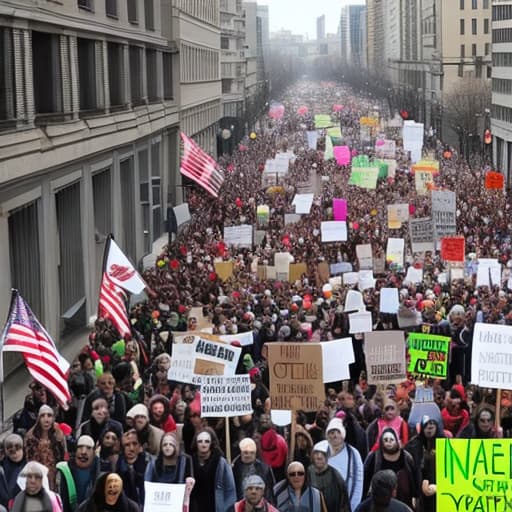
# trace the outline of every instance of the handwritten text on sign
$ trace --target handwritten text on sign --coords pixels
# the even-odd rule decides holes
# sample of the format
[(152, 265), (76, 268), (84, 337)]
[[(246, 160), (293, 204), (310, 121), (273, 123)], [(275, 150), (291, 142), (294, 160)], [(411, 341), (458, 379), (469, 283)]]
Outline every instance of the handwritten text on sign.
[(227, 376), (206, 376), (202, 378), (201, 385), (201, 417), (225, 417), (252, 414), (250, 378), (248, 374), (243, 375)]
[(411, 374), (437, 378), (446, 378), (447, 370), (448, 353), (450, 341), (449, 337), (419, 333), (410, 333), (408, 337), (408, 349), (410, 360), (408, 370)]
[(491, 512), (510, 511), (512, 502), (512, 469), (511, 465), (512, 457), (512, 439), (443, 439), (437, 438), (436, 443), (437, 510), (460, 512)]
[(321, 344), (285, 343), (270, 343), (268, 347), (268, 354), (270, 377), (270, 392), (272, 409), (281, 409), (292, 410), (301, 409), (305, 411), (316, 411), (322, 396), (324, 396), (322, 354)]

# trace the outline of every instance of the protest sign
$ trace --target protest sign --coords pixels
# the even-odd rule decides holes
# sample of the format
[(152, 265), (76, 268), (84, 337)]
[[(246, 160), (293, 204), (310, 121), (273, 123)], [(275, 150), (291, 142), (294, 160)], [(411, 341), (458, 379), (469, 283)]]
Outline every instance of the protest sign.
[(226, 261), (214, 262), (215, 272), (219, 278), (223, 281), (228, 280), (233, 274), (234, 264), (232, 260)]
[(347, 226), (345, 221), (321, 221), (321, 241), (325, 243), (328, 242), (343, 241), (347, 241)]
[(409, 219), (409, 205), (406, 203), (402, 203), (398, 204), (391, 204), (387, 206), (388, 220), (388, 229), (397, 229), (401, 228), (403, 222), (407, 222)]
[(329, 265), (326, 261), (322, 261), (318, 263), (317, 268), (317, 272), (318, 280), (319, 278), (321, 284), (323, 284), (327, 282), (330, 276), (330, 270)]
[(337, 198), (333, 198), (333, 217), (335, 221), (346, 221), (347, 215), (347, 202), (345, 199)]
[(307, 343), (275, 342), (268, 344), (268, 364), (270, 379), (270, 388), (271, 408), (275, 409), (315, 411), (322, 402), (324, 394), (322, 359), (322, 350), (319, 343)]
[(338, 276), (330, 278), (328, 282), (331, 286), (334, 292), (340, 289), (342, 285), (342, 280), (341, 276)]
[(371, 244), (357, 244), (356, 247), (356, 253), (359, 263), (359, 269), (373, 269), (373, 257), (372, 248)]
[(383, 159), (383, 160), (388, 166), (388, 177), (393, 178), (395, 177), (396, 170), (397, 168), (397, 164), (396, 160), (392, 159)]
[(380, 300), (379, 309), (381, 313), (386, 313), (395, 314), (398, 312), (399, 304), (399, 296), (397, 288), (384, 288), (386, 287), (380, 289)]
[(502, 190), (504, 187), (504, 175), (498, 172), (488, 171), (485, 176), (485, 189), (495, 189)]
[(399, 268), (403, 268), (404, 254), (404, 238), (388, 238), (387, 244), (386, 255), (386, 259), (389, 264), (396, 264)]
[(387, 139), (383, 139), (379, 145), (377, 143), (375, 146), (375, 152), (376, 156), (388, 159), (394, 159), (396, 155), (396, 144), (395, 140)]
[(409, 220), (409, 231), (411, 242), (411, 248), (412, 252), (417, 252), (434, 251), (434, 232), (431, 218), (417, 218)]
[(256, 210), (257, 217), (257, 221), (258, 227), (264, 227), (268, 226), (269, 219), (270, 213), (270, 209), (269, 205), (263, 204), (261, 204), (257, 206), (257, 212)]
[(447, 374), (448, 358), (448, 354), (450, 343), (450, 337), (420, 333), (409, 333), (408, 338), (408, 344), (409, 362), (408, 371), (412, 374), (423, 377), (442, 378), (446, 378)]
[(326, 383), (350, 379), (349, 365), (355, 361), (352, 343), (352, 339), (350, 337), (346, 338), (321, 342), (322, 354), (323, 382)]
[(336, 161), (339, 166), (345, 166), (350, 164), (351, 160), (351, 155), (350, 148), (347, 146), (335, 146), (333, 150)]
[(501, 264), (496, 260), (489, 258), (480, 258), (478, 261), (477, 273), (476, 286), (486, 286), (490, 287), (495, 286), (500, 286), (501, 282)]
[(372, 316), (370, 311), (360, 311), (358, 312), (349, 314), (349, 334), (363, 333), (372, 331), (373, 326), (372, 321)]
[(191, 218), (189, 207), (188, 203), (183, 203), (179, 205), (178, 205), (173, 208), (176, 219), (177, 226), (179, 227), (184, 224), (188, 222)]
[(276, 276), (279, 276), (278, 279), (283, 280), (289, 280), (289, 265), (293, 260), (293, 256), (288, 252), (279, 252), (274, 254), (274, 261)]
[(144, 505), (144, 512), (182, 512), (184, 503), (186, 484), (174, 484), (150, 482), (146, 480), (144, 483), (145, 494)]
[(436, 240), (440, 240), (441, 238), (456, 235), (456, 196), (455, 192), (444, 190), (432, 190), (431, 201), (432, 199), (432, 218)]
[(471, 359), (471, 382), (482, 387), (498, 389), (512, 389), (512, 326), (476, 322), (474, 329)]
[(512, 470), (512, 439), (462, 439), (436, 438), (436, 460), (437, 510), (441, 511), (472, 512), (494, 512), (511, 510), (511, 490), (510, 477)]
[(372, 269), (368, 270), (362, 270), (358, 272), (358, 284), (359, 290), (364, 290), (375, 287), (375, 279), (373, 276), (373, 270)]
[(303, 274), (307, 274), (307, 264), (303, 262), (300, 263), (290, 263), (289, 266), (289, 280), (292, 284), (293, 283), (298, 280), (300, 280)]
[(379, 167), (352, 167), (351, 178), (350, 176), (349, 184), (357, 185), (362, 188), (370, 189), (374, 189), (376, 188), (379, 171)]
[(317, 145), (318, 133), (314, 130), (312, 131), (308, 131), (306, 132), (307, 136), (307, 140), (308, 146), (310, 149), (315, 150), (317, 149)]
[(252, 247), (253, 239), (253, 225), (246, 225), (242, 224), (237, 226), (224, 226), (224, 241), (226, 245), (230, 245), (240, 247)]
[(334, 263), (329, 266), (330, 271), (330, 275), (334, 275), (343, 273), (348, 272), (352, 272), (353, 268), (351, 263), (349, 262), (341, 262), (337, 263)]
[(357, 272), (346, 272), (344, 273), (343, 274), (343, 284), (346, 285), (350, 285), (357, 284), (359, 279), (359, 273)]
[(329, 136), (325, 136), (325, 143), (324, 160), (326, 161), (330, 159), (334, 158), (334, 149), (333, 145), (332, 140)]
[(405, 151), (417, 151), (419, 148), (420, 155), (421, 157), (421, 149), (423, 145), (424, 129), (424, 125), (411, 120), (408, 120), (403, 122), (403, 146)]
[(363, 296), (361, 292), (357, 290), (348, 290), (345, 300), (344, 312), (365, 310), (366, 308), (364, 303)]
[(314, 194), (310, 193), (305, 194), (296, 194), (291, 205), (295, 205), (295, 214), (309, 214), (313, 202)]
[(233, 342), (239, 342), (241, 346), (247, 346), (253, 344), (253, 331), (251, 331), (228, 335), (225, 334), (216, 336), (221, 340), (226, 343), (230, 344)]
[(423, 170), (419, 172), (419, 170), (415, 172), (415, 187), (418, 195), (427, 195), (430, 193), (431, 187), (434, 182), (434, 176), (432, 172)]
[(453, 262), (465, 262), (465, 238), (462, 236), (458, 237), (445, 237), (441, 239), (441, 257), (444, 261)]
[(241, 348), (229, 345), (213, 339), (215, 337), (207, 337), (199, 333), (196, 335), (179, 336), (179, 342), (173, 343), (173, 348), (171, 365), (168, 372), (168, 379), (172, 380), (200, 385), (202, 376), (207, 375), (234, 375), (241, 352)]
[(201, 384), (201, 417), (228, 417), (244, 415), (253, 413), (251, 398), (251, 388), (250, 377), (247, 373), (242, 375), (226, 376), (203, 376)]
[(416, 283), (422, 283), (423, 279), (423, 269), (421, 268), (416, 268), (412, 266), (411, 266), (407, 269), (407, 273), (406, 276), (404, 280), (405, 282)]
[(299, 222), (301, 219), (301, 215), (299, 214), (293, 213), (295, 214), (285, 214), (284, 217), (285, 225), (293, 224)]
[(291, 424), (292, 418), (292, 410), (287, 410), (271, 409), (271, 420), (274, 425), (284, 427)]
[(314, 118), (315, 128), (318, 129), (327, 128), (333, 126), (335, 123), (331, 119), (331, 118), (330, 114), (315, 114)]
[(403, 331), (380, 331), (365, 333), (365, 357), (369, 384), (399, 383), (406, 379), (406, 365), (404, 335)]

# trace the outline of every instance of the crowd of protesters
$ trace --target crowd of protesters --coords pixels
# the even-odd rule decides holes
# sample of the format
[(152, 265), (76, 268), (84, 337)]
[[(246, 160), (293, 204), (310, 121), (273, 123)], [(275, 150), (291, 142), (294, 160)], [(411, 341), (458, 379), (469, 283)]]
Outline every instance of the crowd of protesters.
[[(191, 221), (177, 232), (152, 268), (143, 273), (149, 290), (147, 300), (130, 308), (133, 337), (122, 340), (108, 319), (98, 319), (85, 349), (72, 364), (69, 381), (74, 402), (64, 411), (38, 382), (33, 382), (22, 409), (13, 418), (13, 432), (4, 438), (0, 474), (0, 506), (17, 511), (135, 511), (144, 508), (145, 482), (186, 484), (183, 510), (193, 512), (258, 511), (351, 512), (373, 510), (432, 512), (436, 510), (435, 440), (440, 437), (490, 438), (512, 436), (512, 395), (504, 390), (499, 405), (494, 392), (471, 385), (470, 367), (472, 334), (475, 322), (512, 324), (511, 290), (507, 282), (512, 263), (511, 200), (507, 192), (486, 190), (483, 185), (485, 164), (478, 155), (468, 162), (439, 142), (432, 144), (431, 155), (441, 163), (433, 186), (457, 192), (457, 231), (466, 238), (467, 270), (464, 280), (438, 280), (447, 269), (438, 252), (411, 253), (407, 224), (397, 230), (388, 229), (387, 204), (408, 202), (411, 218), (430, 216), (430, 195), (417, 195), (410, 162), (396, 130), (381, 127), (386, 137), (397, 137), (397, 170), (393, 177), (379, 180), (374, 191), (348, 184), (351, 166), (340, 167), (334, 159), (324, 159), (325, 133), (320, 133), (317, 147), (308, 147), (305, 131), (314, 129), (313, 113), (332, 113), (333, 122), (341, 124), (344, 142), (356, 153), (374, 155), (375, 136), (361, 139), (360, 116), (391, 117), (382, 101), (360, 96), (340, 84), (300, 82), (289, 89), (282, 100), (285, 110), (281, 119), (267, 119), (230, 154), (218, 159), (226, 177), (217, 200), (193, 183), (186, 189)], [(367, 381), (363, 336), (349, 334), (349, 324), (344, 307), (346, 292), (356, 286), (341, 285), (327, 295), (323, 287), (329, 278), (319, 271), (319, 263), (351, 263), (357, 271), (356, 244), (371, 244), (374, 259), (384, 258), (388, 236), (405, 238), (405, 265), (399, 268), (386, 262), (373, 288), (361, 290), (375, 330), (398, 329), (397, 315), (379, 313), (379, 290), (385, 286), (399, 289), (400, 309), (419, 319), (409, 330), (426, 330), (452, 337), (448, 379), (428, 381), (421, 386), (432, 390), (434, 413), (422, 415), (414, 425), (408, 421), (418, 388), (413, 376), (399, 385), (377, 386)], [(253, 345), (244, 346), (236, 373), (248, 373), (251, 377), (253, 414), (229, 419), (227, 439), (225, 419), (201, 418), (201, 390), (190, 384), (168, 380), (175, 334), (194, 330), (206, 319), (214, 334), (253, 333)], [(318, 411), (296, 411), (295, 440), (291, 443), (291, 429), (273, 425), (270, 405), (267, 348), (271, 342), (327, 341), (351, 336), (355, 361), (350, 366), (350, 380), (329, 384)], [(268, 204), (270, 213), (261, 242), (249, 248), (230, 247), (223, 241), (223, 227), (244, 224), (257, 225), (256, 206)], [(321, 243), (320, 222), (333, 219), (332, 198), (348, 199), (348, 242)], [(257, 269), (273, 264), (275, 252), (289, 252), (296, 263), (306, 263), (308, 271), (295, 281), (266, 279)], [(497, 259), (503, 266), (503, 281), (492, 287), (477, 287), (472, 262), (481, 257)], [(294, 151), (288, 174), (262, 187), (264, 163), (281, 151)], [(316, 192), (311, 212), (293, 224), (285, 224), (285, 214), (293, 212), (292, 197), (307, 186)], [(215, 262), (234, 260), (233, 275), (224, 281), (216, 272)], [(410, 283), (404, 278), (410, 265), (423, 268), (423, 283)], [(202, 319), (190, 314), (200, 308)]]

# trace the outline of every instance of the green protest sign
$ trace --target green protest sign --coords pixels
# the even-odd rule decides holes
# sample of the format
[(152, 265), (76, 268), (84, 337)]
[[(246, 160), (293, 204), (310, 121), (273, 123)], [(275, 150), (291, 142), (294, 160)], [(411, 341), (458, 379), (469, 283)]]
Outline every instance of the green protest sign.
[(446, 378), (447, 374), (448, 356), (450, 338), (448, 337), (423, 333), (409, 333), (408, 338), (409, 363), (408, 370), (410, 373), (424, 377), (442, 378)]
[(459, 439), (437, 438), (436, 443), (436, 474), (437, 490), (436, 494), (437, 510), (460, 512), (495, 512), (512, 510), (512, 486), (511, 482), (512, 460), (512, 439)]
[(317, 114), (314, 116), (315, 128), (318, 129), (327, 128), (332, 126), (336, 124), (336, 123), (331, 120), (331, 118), (330, 114)]

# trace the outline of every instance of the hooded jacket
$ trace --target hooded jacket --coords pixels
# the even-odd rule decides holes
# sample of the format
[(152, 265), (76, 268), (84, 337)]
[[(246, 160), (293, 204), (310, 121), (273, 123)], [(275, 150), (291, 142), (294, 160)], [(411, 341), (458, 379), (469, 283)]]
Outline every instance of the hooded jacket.
[[(148, 405), (149, 416), (151, 425), (161, 429), (166, 433), (176, 431), (177, 426), (175, 421), (170, 412), (170, 403), (168, 398), (165, 395), (157, 394), (150, 398)], [(153, 404), (158, 403), (156, 402), (161, 402), (164, 407), (164, 414), (161, 421), (157, 422), (153, 417), (152, 412), (151, 412)]]

